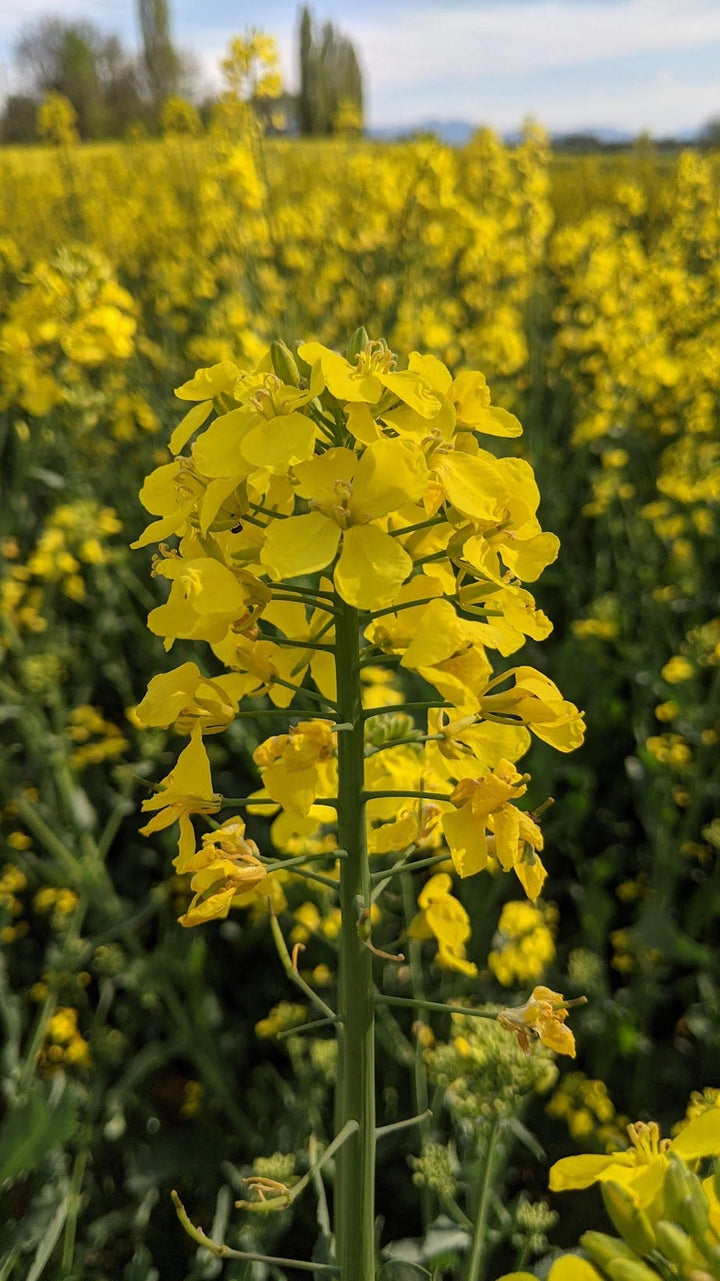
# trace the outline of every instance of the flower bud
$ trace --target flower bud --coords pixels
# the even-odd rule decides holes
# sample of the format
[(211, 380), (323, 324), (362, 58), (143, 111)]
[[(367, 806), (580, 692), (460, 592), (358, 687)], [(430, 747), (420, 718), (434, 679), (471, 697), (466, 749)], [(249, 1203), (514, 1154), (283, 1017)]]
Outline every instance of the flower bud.
[(626, 1243), (637, 1255), (642, 1256), (654, 1247), (655, 1241), (651, 1225), (645, 1212), (638, 1206), (630, 1192), (614, 1181), (607, 1181), (600, 1186), (606, 1210), (613, 1224)]
[(720, 1158), (713, 1161), (713, 1172), (712, 1176), (713, 1180), (713, 1188), (715, 1196), (720, 1201)]
[(593, 1231), (589, 1231), (584, 1233), (580, 1239), (580, 1244), (594, 1263), (607, 1270), (611, 1262), (620, 1260), (631, 1261), (637, 1261), (637, 1257), (634, 1251), (624, 1242), (604, 1233)]
[(661, 1252), (670, 1262), (680, 1268), (688, 1263), (693, 1253), (693, 1244), (683, 1229), (677, 1225), (666, 1220), (660, 1220), (655, 1226), (656, 1243)]
[(637, 1259), (629, 1260), (622, 1259), (609, 1263), (606, 1269), (612, 1281), (659, 1281), (659, 1275), (656, 1271)]
[(709, 1228), (709, 1224), (706, 1201), (703, 1192), (702, 1199), (696, 1195), (686, 1196), (681, 1204), (678, 1220), (694, 1240), (698, 1243), (705, 1238)]
[(689, 1172), (683, 1162), (678, 1158), (670, 1154), (670, 1162), (664, 1178), (663, 1187), (664, 1200), (668, 1216), (674, 1220), (679, 1221), (682, 1207), (686, 1197), (690, 1195), (689, 1178)]
[(281, 380), (283, 384), (296, 387), (300, 387), (300, 377), (296, 360), (286, 343), (282, 340), (273, 340), (270, 349), (273, 368), (276, 374)]
[(359, 354), (365, 350), (369, 342), (369, 338), (366, 330), (362, 325), (355, 330), (350, 339), (346, 351), (346, 358), (350, 364), (354, 364)]

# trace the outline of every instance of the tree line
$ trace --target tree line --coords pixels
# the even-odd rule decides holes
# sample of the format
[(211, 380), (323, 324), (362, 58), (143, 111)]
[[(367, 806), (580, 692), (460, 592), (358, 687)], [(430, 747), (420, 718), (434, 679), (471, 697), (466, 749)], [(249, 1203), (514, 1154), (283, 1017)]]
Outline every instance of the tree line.
[[(161, 125), (163, 104), (178, 97), (197, 101), (199, 74), (193, 57), (177, 49), (172, 37), (168, 0), (137, 0), (142, 47), (137, 56), (127, 50), (117, 36), (104, 34), (91, 21), (44, 17), (23, 26), (14, 50), (19, 89), (7, 97), (0, 119), (0, 140), (9, 144), (36, 141), (38, 110), (47, 94), (61, 94), (74, 108), (78, 136), (88, 140), (126, 136), (130, 131), (156, 133)], [(356, 51), (351, 41), (327, 21), (318, 27), (307, 5), (299, 13), (298, 66), (298, 93), (281, 95), (286, 131), (322, 135), (363, 128), (363, 79)], [(201, 121), (208, 123), (217, 99), (209, 95), (197, 104)]]

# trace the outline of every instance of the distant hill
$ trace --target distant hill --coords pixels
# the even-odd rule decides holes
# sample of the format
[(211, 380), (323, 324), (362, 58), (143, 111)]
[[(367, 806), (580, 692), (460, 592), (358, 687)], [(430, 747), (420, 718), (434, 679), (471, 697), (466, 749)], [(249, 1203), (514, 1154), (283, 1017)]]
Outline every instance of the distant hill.
[[(394, 141), (425, 133), (433, 134), (450, 146), (464, 146), (480, 125), (461, 120), (426, 120), (415, 124), (381, 126), (367, 130), (367, 136), (376, 140)], [(581, 146), (590, 147), (594, 144), (609, 148), (633, 145), (636, 135), (628, 131), (610, 127), (593, 127), (589, 126), (564, 132), (556, 132), (551, 135), (552, 144), (561, 149)], [(653, 141), (674, 141), (685, 144), (698, 142), (700, 129), (686, 129), (677, 133), (672, 139), (653, 139)], [(504, 141), (509, 145), (515, 145), (521, 141), (522, 133), (519, 129), (503, 134)]]
[(476, 130), (478, 126), (465, 121), (447, 121), (430, 120), (408, 125), (388, 126), (367, 129), (368, 136), (380, 140), (391, 141), (409, 137), (421, 133), (430, 133), (435, 135), (447, 144), (461, 146), (465, 144)]

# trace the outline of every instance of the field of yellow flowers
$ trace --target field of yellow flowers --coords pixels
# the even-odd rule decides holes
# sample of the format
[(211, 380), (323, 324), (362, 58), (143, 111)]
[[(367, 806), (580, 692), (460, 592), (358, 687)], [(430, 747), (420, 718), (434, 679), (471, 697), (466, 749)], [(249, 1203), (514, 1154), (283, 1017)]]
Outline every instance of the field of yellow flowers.
[[(199, 932), (176, 925), (192, 898), (188, 875), (172, 874), (173, 833), (138, 836), (138, 808), (178, 758), (171, 725), (136, 711), (163, 658), (145, 617), (165, 599), (147, 548), (130, 550), (147, 520), (137, 495), (146, 475), (173, 460), (167, 445), (180, 417), (173, 390), (222, 361), (251, 370), (275, 338), (344, 350), (359, 325), (398, 352), (419, 351), (486, 374), (494, 405), (525, 426), (501, 451), (533, 464), (541, 495), (541, 526), (558, 534), (562, 550), (533, 591), (555, 629), (529, 628), (528, 659), (586, 713), (587, 742), (570, 756), (532, 747), (533, 798), (541, 804), (547, 879), (535, 902), (503, 875), (458, 882), (432, 868), (417, 901), (397, 903), (414, 959), (425, 956), (429, 997), (489, 1000), (511, 1006), (536, 983), (589, 999), (573, 1016), (578, 1058), (569, 1064), (544, 1048), (529, 1058), (493, 1024), (469, 1019), (442, 1043), (426, 1024), (379, 1019), (378, 1116), (386, 1126), (444, 1095), (451, 1127), (392, 1134), (382, 1150), (377, 1183), (387, 1237), (425, 1241), (412, 1277), (456, 1278), (467, 1244), (466, 1173), (477, 1158), (471, 1137), (501, 1105), (512, 1116), (518, 1145), (495, 1177), (497, 1255), (493, 1273), (531, 1266), (553, 1243), (573, 1247), (582, 1229), (604, 1224), (596, 1203), (547, 1205), (547, 1159), (623, 1149), (627, 1122), (657, 1120), (668, 1137), (677, 1119), (718, 1106), (720, 761), (720, 157), (689, 151), (661, 164), (651, 153), (557, 163), (536, 127), (512, 150), (484, 130), (458, 151), (430, 138), (384, 146), (343, 137), (321, 142), (266, 140), (227, 128), (199, 138), (169, 129), (163, 140), (0, 152), (0, 674), (2, 853), (0, 860), (0, 1178), (9, 1208), (0, 1236), (0, 1277), (199, 1281), (219, 1275), (215, 1258), (178, 1232), (169, 1189), (191, 1199), (197, 1221), (241, 1250), (303, 1255), (319, 1228), (307, 1208), (227, 1224), (245, 1176), (287, 1182), (310, 1128), (322, 1134), (335, 1069), (334, 1041), (288, 1033), (309, 1018), (303, 995), (285, 987), (262, 897)], [(317, 886), (287, 876), (272, 904), (315, 990), (329, 989), (340, 922)], [(259, 681), (251, 714), (206, 743), (216, 789), (233, 797), (258, 788), (258, 745), (278, 728)], [(366, 707), (385, 708), (420, 695), (419, 677), (369, 665), (364, 671)], [(451, 900), (462, 939), (449, 963), (430, 908)], [(287, 856), (322, 854), (321, 837), (291, 829), (274, 837)], [(164, 667), (197, 661), (197, 649), (180, 638)], [(226, 1278), (286, 1276), (278, 1271), (228, 1264)], [(216, 690), (194, 694), (210, 716)]]

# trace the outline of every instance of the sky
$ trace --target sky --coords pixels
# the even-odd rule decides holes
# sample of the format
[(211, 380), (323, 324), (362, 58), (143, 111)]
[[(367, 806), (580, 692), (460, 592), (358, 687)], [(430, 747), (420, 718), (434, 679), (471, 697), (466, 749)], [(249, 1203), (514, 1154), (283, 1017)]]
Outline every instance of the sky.
[[(720, 0), (314, 0), (315, 17), (332, 22), (354, 40), (365, 75), (367, 123), (372, 127), (417, 125), (430, 121), (460, 120), (509, 132), (531, 115), (554, 133), (605, 127), (665, 136), (694, 129), (720, 114)], [(288, 0), (170, 0), (175, 44), (195, 54), (207, 89), (218, 86), (217, 63), (231, 36), (253, 26), (269, 32), (278, 39), (286, 85), (296, 86), (296, 37), (298, 4)], [(0, 0), (0, 98), (13, 89), (13, 47), (21, 25), (51, 13), (90, 21), (109, 34), (118, 34), (129, 48), (139, 44), (134, 0), (67, 0), (53, 9), (53, 0)]]

